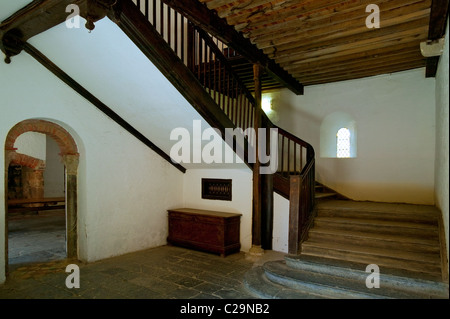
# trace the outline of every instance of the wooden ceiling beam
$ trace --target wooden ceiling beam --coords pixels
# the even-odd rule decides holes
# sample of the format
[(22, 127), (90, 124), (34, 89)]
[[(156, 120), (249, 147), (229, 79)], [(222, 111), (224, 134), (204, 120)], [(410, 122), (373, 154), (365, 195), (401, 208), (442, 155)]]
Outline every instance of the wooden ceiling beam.
[(294, 76), (298, 77), (302, 71), (315, 68), (321, 68), (325, 69), (337, 64), (341, 64), (343, 65), (350, 64), (354, 61), (359, 61), (367, 59), (374, 59), (378, 57), (393, 55), (405, 54), (407, 53), (416, 52), (417, 42), (413, 41), (414, 42), (403, 44), (401, 50), (397, 47), (384, 48), (367, 51), (359, 52), (355, 54), (341, 56), (334, 58), (331, 56), (327, 59), (323, 59), (316, 61), (306, 61), (302, 63), (298, 64), (290, 69), (290, 71)]
[(73, 4), (78, 6), (80, 10), (80, 15), (88, 21), (86, 25), (92, 31), (95, 22), (105, 17), (111, 7), (115, 2), (115, 0), (35, 0), (18, 11), (0, 24), (0, 48), (6, 56), (5, 62), (10, 63), (10, 57), (19, 54), (22, 50), (19, 44), (25, 42), (32, 37), (45, 31), (65, 21), (71, 13), (66, 12), (66, 6)]
[(295, 1), (290, 1), (281, 7), (268, 8), (247, 14), (246, 16), (227, 17), (228, 23), (234, 25), (238, 31), (246, 33), (249, 31), (288, 22), (294, 20), (310, 18), (314, 16), (315, 14), (320, 15), (327, 11), (334, 10), (336, 13), (340, 7), (346, 7), (349, 5), (353, 6), (357, 3), (362, 1), (367, 2), (370, 0), (348, 0), (344, 1), (332, 0), (316, 0), (303, 2)]
[(371, 70), (366, 70), (358, 72), (354, 72), (348, 71), (346, 73), (327, 75), (329, 76), (302, 78), (302, 79), (306, 85), (313, 85), (321, 83), (329, 83), (339, 81), (349, 80), (353, 79), (370, 77), (372, 76), (384, 74), (389, 74), (397, 72), (404, 71), (421, 68), (425, 66), (425, 61), (416, 61), (412, 63), (403, 63), (397, 64), (387, 65), (383, 68), (379, 68)]
[[(421, 28), (425, 32), (425, 27), (428, 22), (428, 17), (424, 17), (424, 18), (417, 20), (390, 27), (386, 27), (373, 30), (359, 34), (332, 40), (327, 40), (315, 43), (303, 42), (299, 42), (297, 46), (285, 49), (278, 47), (276, 52), (272, 54), (267, 53), (272, 58), (276, 59), (291, 56), (300, 52), (306, 52), (312, 50), (323, 50), (335, 47), (345, 48), (357, 45), (363, 45), (369, 43), (373, 44), (382, 41), (386, 39), (391, 40), (396, 38), (397, 34), (401, 36), (410, 34)], [(417, 48), (418, 52), (419, 48)]]
[(335, 55), (330, 55), (315, 57), (311, 57), (307, 59), (304, 59), (295, 63), (289, 63), (286, 67), (291, 73), (293, 69), (299, 70), (304, 67), (315, 64), (321, 64), (325, 66), (328, 65), (342, 62), (364, 57), (373, 56), (390, 52), (399, 52), (411, 50), (415, 50), (419, 44), (416, 38), (406, 42), (393, 46), (389, 46), (381, 47), (370, 50), (363, 50), (346, 52), (346, 53), (334, 56)]
[(299, 68), (291, 70), (292, 75), (296, 77), (300, 77), (301, 75), (311, 71), (320, 73), (325, 72), (328, 70), (333, 70), (336, 68), (354, 68), (358, 69), (358, 64), (373, 63), (379, 63), (376, 61), (393, 60), (407, 58), (411, 56), (415, 57), (417, 59), (424, 59), (420, 52), (408, 50), (400, 51), (395, 50), (387, 53), (372, 55), (364, 56), (352, 59), (346, 59), (340, 62), (334, 63), (334, 60), (330, 61), (324, 61), (328, 63), (320, 62), (322, 63), (314, 63), (306, 64)]
[(239, 16), (249, 14), (263, 10), (267, 8), (280, 7), (280, 3), (282, 5), (286, 3), (286, 0), (244, 0), (230, 3), (224, 6), (218, 6), (211, 3), (213, 2), (207, 2), (208, 8), (215, 10), (218, 12), (219, 17), (223, 18)]
[(303, 69), (298, 73), (293, 72), (293, 75), (300, 78), (307, 77), (312, 75), (317, 76), (321, 75), (322, 76), (337, 73), (344, 71), (348, 71), (349, 69), (356, 70), (378, 68), (384, 67), (389, 64), (396, 64), (394, 63), (421, 61), (425, 64), (425, 58), (421, 56), (419, 52), (408, 52), (400, 54), (380, 57), (378, 58), (362, 60), (358, 60), (351, 63), (349, 62), (347, 63), (330, 65), (324, 68), (319, 68)]
[[(233, 0), (235, 1), (229, 0), (198, 0), (202, 3), (204, 3), (208, 5), (208, 7), (213, 9), (220, 8), (221, 10), (225, 10), (228, 8), (235, 8), (236, 6), (247, 5), (253, 1), (254, 0)], [(268, 2), (271, 0), (262, 0), (264, 2)], [(261, 0), (257, 0), (260, 1), (262, 1)]]
[[(327, 27), (329, 31), (339, 28), (339, 30), (346, 30), (361, 26), (366, 27), (365, 20), (368, 14), (365, 11), (365, 6), (356, 8), (350, 8), (346, 11), (340, 14), (332, 12), (326, 15), (315, 18), (308, 16), (296, 19), (292, 21), (275, 25), (268, 25), (263, 28), (249, 31), (243, 34), (255, 40), (253, 42), (261, 42), (268, 41), (288, 35), (300, 33), (319, 28), (323, 29)], [(404, 0), (389, 0), (382, 4), (382, 22), (386, 19), (390, 19), (426, 9), (430, 9), (431, 0), (412, 0), (406, 6)]]
[(296, 94), (303, 94), (303, 85), (282, 68), (273, 60), (267, 57), (262, 51), (252, 44), (249, 40), (245, 38), (231, 26), (227, 24), (226, 20), (220, 18), (211, 10), (196, 0), (161, 0), (166, 4), (175, 9), (187, 17), (190, 21), (219, 39), (251, 62), (261, 64), (265, 69), (267, 73)]
[[(274, 47), (278, 51), (291, 48), (294, 44), (306, 42), (314, 43), (367, 33), (368, 34), (378, 30), (368, 29), (359, 17), (358, 19), (351, 20), (336, 24), (331, 27), (324, 27), (323, 24), (316, 28), (310, 29), (305, 28), (298, 32), (289, 35), (272, 38), (272, 40), (261, 41), (256, 37), (255, 42), (260, 49), (267, 53), (274, 51)], [(426, 8), (417, 7), (417, 11), (399, 15), (393, 10), (383, 15), (383, 29), (392, 27), (401, 24), (414, 21), (425, 18), (429, 19), (430, 9)]]
[(291, 67), (300, 61), (310, 59), (321, 59), (326, 58), (331, 55), (334, 57), (372, 50), (380, 48), (387, 48), (393, 46), (399, 46), (403, 43), (408, 43), (415, 40), (419, 50), (419, 44), (426, 37), (427, 27), (423, 26), (415, 29), (400, 32), (397, 34), (388, 35), (378, 38), (376, 42), (372, 40), (364, 40), (353, 43), (350, 45), (339, 45), (323, 49), (313, 49), (302, 52), (278, 59), (276, 61), (285, 67)]
[[(448, 10), (449, 4), (449, 0), (433, 0), (431, 7), (430, 19), (428, 36), (428, 40), (432, 41), (437, 40), (441, 38), (445, 35), (445, 30), (448, 17), (449, 13)], [(431, 57), (427, 58), (426, 77), (435, 77), (439, 61), (439, 57)], [(450, 41), (447, 38), (446, 41)]]

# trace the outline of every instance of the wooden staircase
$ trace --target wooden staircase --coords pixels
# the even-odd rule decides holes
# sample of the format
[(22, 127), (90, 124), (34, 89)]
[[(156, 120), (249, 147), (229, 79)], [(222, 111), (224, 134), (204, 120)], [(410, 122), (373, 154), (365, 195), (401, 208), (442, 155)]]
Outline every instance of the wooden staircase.
[[(273, 184), (273, 191), (285, 193), (290, 202), (291, 218), (289, 247), (291, 251), (297, 251), (302, 237), (311, 218), (314, 206), (315, 156), (314, 149), (309, 143), (273, 124), (264, 112), (249, 88), (249, 81), (244, 82), (238, 75), (236, 67), (231, 64), (232, 58), (229, 44), (205, 31), (197, 21), (190, 20), (184, 11), (178, 10), (164, 0), (122, 0), (113, 19), (125, 33), (158, 68), (210, 125), (221, 132), (222, 137), (252, 170), (255, 166), (256, 152), (256, 129), (265, 129), (267, 139), (259, 138), (259, 141), (270, 141), (271, 164), (277, 162), (279, 171), (267, 174), (272, 181), (265, 183), (269, 189)], [(256, 76), (259, 88), (262, 81), (266, 88), (272, 84), (264, 81), (264, 77)], [(234, 129), (234, 140), (227, 139), (227, 129)], [(278, 145), (277, 161), (272, 158)], [(253, 62), (256, 69), (261, 70), (261, 65)], [(266, 168), (262, 163), (261, 168)]]
[[(273, 176), (273, 190), (289, 200), (289, 254), (302, 258), (321, 258), (321, 264), (316, 263), (317, 268), (323, 269), (324, 263), (338, 263), (339, 273), (345, 273), (348, 264), (359, 265), (376, 264), (394, 276), (398, 273), (429, 279), (442, 279), (442, 270), (436, 213), (412, 212), (398, 210), (385, 212), (367, 208), (349, 209), (338, 204), (331, 208), (324, 203), (335, 202), (334, 198), (340, 198), (337, 193), (315, 182), (315, 159), (314, 150), (310, 144), (272, 124), (265, 114), (261, 114), (262, 127), (278, 129), (278, 170)], [(148, 6), (149, 0), (139, 9), (128, 1), (122, 2), (122, 11), (118, 24), (123, 30), (159, 68), (211, 126), (218, 128), (222, 132), (227, 128), (240, 128), (244, 130), (254, 127), (257, 103), (224, 54), (228, 50), (226, 45), (189, 21), (183, 15), (166, 5), (167, 14), (161, 14), (158, 21), (155, 12), (142, 11), (142, 8), (154, 7), (159, 0), (152, 0), (153, 6)], [(286, 261), (286, 265), (269, 265), (257, 274), (251, 273), (249, 279), (264, 275), (262, 282), (268, 282), (271, 278), (282, 277), (281, 283), (297, 287), (302, 276), (291, 269), (295, 261)], [(244, 143), (230, 145), (237, 152), (243, 149), (247, 165), (252, 168), (249, 160), (249, 152), (253, 149), (252, 139), (246, 138)], [(320, 274), (321, 282), (332, 281), (333, 274)], [(291, 271), (295, 278), (288, 277)]]
[(356, 203), (349, 201), (328, 201), (322, 205), (318, 203), (317, 212), (313, 226), (308, 233), (308, 238), (302, 245), (302, 255), (324, 257), (368, 264), (375, 264), (393, 271), (405, 271), (412, 275), (427, 279), (442, 280), (441, 250), (439, 228), (439, 219), (440, 213), (435, 207), (429, 206), (365, 203)]
[[(268, 262), (261, 267), (256, 267), (246, 274), (244, 282), (249, 291), (262, 298), (297, 298), (308, 299), (312, 298), (377, 299), (381, 298), (412, 299), (448, 298), (448, 267), (444, 250), (440, 243), (445, 240), (440, 232), (440, 213), (434, 206), (408, 205), (361, 202), (342, 200), (325, 200), (317, 202), (316, 215), (313, 225), (308, 232), (308, 238), (301, 244), (301, 255), (287, 255), (284, 260)], [(367, 272), (366, 267), (372, 264), (378, 265), (380, 273), (380, 289), (369, 289), (366, 285)]]
[(326, 199), (347, 199), (347, 198), (335, 191), (320, 183), (316, 181), (315, 184), (315, 197), (316, 201)]

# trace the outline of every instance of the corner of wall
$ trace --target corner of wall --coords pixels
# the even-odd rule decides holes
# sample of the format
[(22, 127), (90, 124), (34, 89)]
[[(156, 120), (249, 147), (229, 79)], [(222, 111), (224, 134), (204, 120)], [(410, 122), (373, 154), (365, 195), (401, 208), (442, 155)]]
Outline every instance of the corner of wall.
[(435, 88), (436, 100), (436, 143), (435, 166), (435, 198), (436, 206), (441, 210), (446, 243), (447, 259), (449, 255), (449, 40), (449, 18), (447, 20), (444, 51), (440, 59), (436, 76)]

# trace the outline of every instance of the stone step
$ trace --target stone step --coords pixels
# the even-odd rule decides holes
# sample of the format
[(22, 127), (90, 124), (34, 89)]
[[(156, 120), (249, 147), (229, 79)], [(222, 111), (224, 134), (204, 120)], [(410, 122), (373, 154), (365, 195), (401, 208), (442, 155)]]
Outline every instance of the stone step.
[(405, 251), (397, 249), (387, 249), (372, 247), (363, 246), (358, 243), (342, 244), (334, 242), (317, 242), (313, 240), (308, 240), (302, 244), (302, 249), (308, 247), (315, 247), (322, 248), (328, 250), (335, 250), (344, 251), (350, 253), (358, 253), (371, 255), (377, 257), (388, 257), (395, 258), (400, 260), (404, 260), (422, 262), (428, 264), (436, 265), (440, 265), (440, 254), (432, 253), (422, 253)]
[(285, 261), (272, 261), (264, 264), (263, 268), (266, 276), (269, 280), (278, 284), (304, 293), (315, 294), (328, 299), (371, 299), (390, 298), (392, 297), (383, 296), (369, 292), (365, 285), (365, 281), (359, 282), (349, 279), (342, 278), (331, 275), (314, 272), (305, 271), (291, 268), (286, 265)]
[(329, 243), (316, 243), (311, 241), (307, 241), (302, 244), (302, 254), (321, 257), (338, 259), (346, 261), (363, 263), (368, 264), (376, 264), (380, 267), (384, 267), (400, 269), (407, 269), (412, 272), (423, 273), (435, 278), (441, 278), (441, 271), (440, 258), (427, 256), (420, 254), (413, 254), (409, 252), (396, 251), (364, 247), (359, 247), (355, 245), (350, 245), (344, 246), (339, 244)]
[[(433, 280), (425, 276), (421, 278), (417, 278), (417, 274), (403, 269), (395, 269), (383, 267), (380, 270), (380, 288), (386, 288), (390, 290), (400, 291), (421, 298), (448, 298), (449, 292), (448, 284), (439, 281)], [(365, 280), (369, 274), (366, 270), (367, 264), (358, 263), (313, 256), (302, 255), (298, 256), (285, 256), (286, 265), (291, 268), (304, 271), (321, 273), (359, 281)]]
[(267, 262), (261, 267), (254, 267), (244, 275), (244, 286), (256, 297), (267, 299), (363, 299), (448, 299), (448, 284), (443, 283), (388, 274), (380, 270), (380, 288), (368, 288), (365, 280), (373, 281), (368, 277), (371, 273), (365, 272), (365, 266), (360, 264), (329, 260), (306, 256), (287, 256), (284, 260)]
[(385, 234), (405, 235), (420, 238), (436, 239), (439, 238), (438, 229), (435, 225), (431, 225), (427, 224), (397, 221), (391, 221), (372, 219), (341, 218), (339, 217), (325, 217), (317, 216), (314, 220), (314, 228), (325, 228), (329, 229), (353, 231), (366, 232)]
[(315, 194), (315, 198), (318, 199), (330, 198), (336, 196), (337, 194), (338, 193), (325, 192), (327, 193), (316, 192)]
[(374, 211), (369, 209), (365, 210), (359, 210), (344, 208), (319, 208), (317, 211), (317, 217), (356, 219), (362, 219), (388, 221), (408, 222), (434, 225), (438, 226), (438, 213), (430, 209), (430, 211), (394, 211), (384, 210)]
[(264, 299), (325, 299), (317, 294), (303, 292), (283, 286), (269, 280), (266, 275), (263, 267), (259, 266), (260, 267), (255, 267), (245, 273), (243, 282), (245, 286), (250, 293), (256, 297)]
[(353, 231), (348, 230), (344, 231), (340, 230), (323, 228), (311, 228), (308, 234), (308, 240), (316, 242), (331, 242), (343, 244), (357, 244), (361, 246), (378, 248), (399, 250), (422, 253), (440, 254), (440, 248), (438, 239), (418, 238), (405, 236), (401, 236), (396, 234), (384, 234)]

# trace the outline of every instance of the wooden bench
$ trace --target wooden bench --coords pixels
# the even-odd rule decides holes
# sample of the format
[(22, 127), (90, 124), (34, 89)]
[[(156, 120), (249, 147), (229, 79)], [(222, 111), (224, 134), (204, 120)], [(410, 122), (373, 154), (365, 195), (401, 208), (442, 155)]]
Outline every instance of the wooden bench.
[[(7, 201), (8, 207), (8, 213), (33, 212), (37, 212), (41, 211), (61, 209), (65, 209), (65, 197), (54, 197), (52, 198), (48, 198), (26, 199), (13, 199)], [(24, 205), (30, 205), (31, 204), (41, 204), (38, 206), (34, 206), (32, 207)]]
[(223, 257), (229, 254), (240, 251), (240, 222), (241, 214), (212, 211), (188, 208), (182, 208), (178, 209), (168, 210), (169, 224), (169, 234), (167, 241), (171, 244), (220, 254)]

